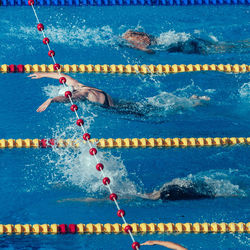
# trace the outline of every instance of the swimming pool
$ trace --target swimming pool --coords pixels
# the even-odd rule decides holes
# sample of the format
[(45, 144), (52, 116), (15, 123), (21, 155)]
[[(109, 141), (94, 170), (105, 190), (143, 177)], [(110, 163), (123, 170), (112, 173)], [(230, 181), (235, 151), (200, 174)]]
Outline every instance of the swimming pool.
[[(124, 7), (95, 8), (39, 7), (37, 12), (47, 28), (46, 32), (51, 39), (51, 46), (56, 52), (56, 60), (62, 64), (129, 64), (206, 64), (249, 63), (249, 49), (241, 47), (226, 53), (214, 53), (207, 55), (201, 55), (177, 53), (166, 53), (163, 49), (151, 55), (125, 47), (118, 38), (128, 29), (141, 29), (159, 38), (164, 48), (175, 41), (183, 41), (191, 35), (214, 42), (231, 42), (246, 41), (249, 37), (249, 9), (244, 6), (196, 6), (192, 7)], [(216, 137), (249, 136), (249, 74), (227, 74), (219, 72), (196, 72), (162, 76), (103, 74), (70, 74), (82, 82), (102, 89), (108, 93), (117, 101), (137, 102), (141, 115), (120, 113), (87, 103), (79, 104), (80, 113), (85, 120), (90, 132), (94, 138), (171, 137)], [(113, 189), (123, 196), (140, 192), (150, 192), (175, 179), (180, 182), (187, 180), (206, 181), (220, 198), (189, 201), (168, 202), (121, 199), (119, 204), (126, 210), (128, 222), (146, 223), (173, 222), (249, 222), (249, 154), (247, 145), (233, 147), (172, 149), (104, 149), (100, 151), (107, 163), (107, 175), (112, 178)], [(102, 201), (89, 203), (71, 202), (57, 202), (64, 199), (83, 197), (102, 197), (107, 195), (84, 147), (79, 150), (67, 149), (17, 149), (1, 151), (0, 171), (1, 181), (1, 224), (31, 223), (122, 223), (116, 216), (114, 204)], [(81, 138), (81, 132), (74, 124), (75, 120), (67, 104), (54, 104), (42, 114), (34, 112), (46, 98), (56, 95), (59, 89), (57, 82), (49, 79), (31, 80), (23, 74), (1, 74), (1, 80), (3, 93), (1, 99), (1, 138)], [(0, 64), (47, 64), (51, 63), (46, 50), (41, 42), (41, 35), (35, 30), (35, 20), (31, 8), (1, 8), (1, 47)], [(1, 247), (9, 249), (21, 248), (26, 249), (64, 249), (68, 245), (85, 249), (130, 249), (130, 238), (126, 235), (74, 235), (20, 236), (1, 236)], [(135, 235), (137, 241), (141, 242), (151, 239), (173, 240), (191, 249), (248, 249), (249, 242), (246, 234), (170, 235), (155, 235)], [(187, 99), (193, 94), (211, 96), (211, 101), (208, 105), (192, 108)], [(180, 102), (185, 104), (184, 108), (176, 109), (175, 105)]]

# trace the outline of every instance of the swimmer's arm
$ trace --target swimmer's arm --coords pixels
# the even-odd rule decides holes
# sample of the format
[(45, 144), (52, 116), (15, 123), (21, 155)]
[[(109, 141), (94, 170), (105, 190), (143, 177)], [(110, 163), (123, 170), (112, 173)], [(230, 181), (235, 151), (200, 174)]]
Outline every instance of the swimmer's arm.
[(145, 241), (147, 242), (140, 244), (143, 245), (158, 245), (166, 247), (170, 249), (179, 250), (187, 250), (187, 249), (180, 245), (175, 243), (166, 241), (161, 241), (155, 240), (153, 241)]
[[(43, 72), (37, 72), (39, 73), (35, 73), (28, 76), (29, 77), (32, 79), (49, 78), (55, 79), (59, 79), (60, 77), (58, 73), (52, 73), (54, 72), (49, 73)], [(80, 83), (78, 81), (71, 77), (65, 74), (61, 73), (61, 77), (65, 77), (66, 79), (66, 84), (72, 86), (78, 86)]]
[[(83, 91), (75, 93), (74, 92), (71, 98), (73, 100), (84, 100), (87, 96), (87, 92)], [(51, 103), (52, 102), (62, 103), (69, 102), (69, 99), (67, 97), (63, 96), (57, 96), (53, 98), (52, 99)]]
[(154, 51), (150, 49), (149, 49), (142, 44), (131, 41), (128, 41), (134, 46), (131, 46), (132, 48), (140, 50), (146, 52), (150, 54), (154, 54), (156, 52)]
[(69, 102), (69, 99), (67, 97), (63, 96), (57, 96), (53, 98), (51, 98), (51, 102), (53, 103), (54, 102), (62, 103)]
[(64, 96), (56, 96), (58, 97), (50, 98), (47, 100), (41, 105), (39, 107), (36, 111), (38, 112), (42, 112), (46, 110), (50, 105), (51, 103), (56, 102), (60, 102), (60, 103), (64, 102), (68, 102), (70, 100)]
[[(57, 96), (53, 98), (50, 98), (41, 105), (37, 110), (37, 112), (42, 112), (46, 110), (49, 106), (50, 104), (54, 102), (59, 103), (64, 103), (69, 102), (69, 99), (67, 97), (63, 96)], [(86, 94), (79, 92), (81, 93), (73, 94), (72, 99), (73, 100), (81, 100), (86, 98)]]
[(134, 48), (145, 52), (149, 54), (155, 54), (155, 51), (154, 51), (150, 49), (145, 48), (147, 47), (142, 46), (138, 45), (140, 46), (134, 46)]

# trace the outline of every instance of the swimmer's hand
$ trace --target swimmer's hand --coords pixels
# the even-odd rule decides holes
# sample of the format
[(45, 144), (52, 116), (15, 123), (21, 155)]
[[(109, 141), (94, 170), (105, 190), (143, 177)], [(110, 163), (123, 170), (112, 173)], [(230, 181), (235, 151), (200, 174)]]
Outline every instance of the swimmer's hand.
[(147, 241), (141, 244), (139, 245), (156, 245), (156, 242), (154, 241)]
[(32, 79), (39, 79), (44, 77), (44, 74), (42, 73), (33, 73), (35, 74), (31, 74), (27, 77), (30, 77)]
[(36, 111), (38, 112), (42, 112), (46, 110), (51, 103), (52, 102), (52, 98), (49, 99), (42, 104)]
[(151, 241), (147, 241), (141, 244), (142, 245), (158, 245), (163, 246), (170, 249), (179, 250), (187, 250), (187, 249), (180, 245), (176, 243), (167, 241), (162, 241), (155, 240)]

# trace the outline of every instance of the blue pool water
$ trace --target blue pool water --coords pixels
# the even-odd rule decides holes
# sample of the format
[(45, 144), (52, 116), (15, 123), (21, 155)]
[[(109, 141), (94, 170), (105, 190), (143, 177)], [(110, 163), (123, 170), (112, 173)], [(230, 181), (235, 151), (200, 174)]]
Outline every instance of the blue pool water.
[[(229, 63), (249, 64), (249, 8), (245, 6), (195, 6), (191, 7), (111, 7), (104, 8), (90, 7), (75, 8), (67, 7), (37, 7), (39, 18), (44, 23), (58, 62), (64, 64), (179, 64)], [(100, 158), (105, 162), (107, 174), (111, 179), (113, 190), (119, 194), (121, 207), (126, 210), (128, 222), (142, 223), (179, 222), (249, 222), (249, 150), (247, 146), (218, 148), (158, 149), (104, 149), (99, 151)], [(86, 102), (79, 104), (79, 114), (85, 119), (88, 130), (94, 138), (159, 137), (216, 137), (249, 136), (250, 94), (249, 74), (227, 74), (216, 72), (201, 73), (197, 72), (162, 76), (103, 74), (70, 74), (85, 84), (103, 89), (117, 101), (137, 103), (139, 115), (115, 112)], [(6, 224), (45, 223), (121, 223), (111, 202), (103, 201), (88, 203), (61, 201), (68, 198), (91, 197), (101, 198), (107, 196), (107, 190), (101, 185), (101, 181), (85, 146), (77, 150), (67, 149), (17, 149), (0, 151), (0, 223)], [(24, 74), (1, 74), (0, 138), (81, 138), (81, 130), (75, 126), (75, 119), (67, 104), (53, 104), (43, 113), (36, 113), (37, 107), (49, 97), (56, 95), (59, 89), (58, 82), (50, 79), (31, 80)], [(30, 7), (6, 8), (1, 7), (0, 32), (0, 64), (50, 64), (51, 60), (47, 55), (47, 50), (41, 41), (41, 34), (37, 33), (34, 15)], [(126, 235), (50, 235), (46, 236), (0, 236), (0, 247), (4, 249), (65, 249), (69, 247), (85, 249), (130, 249), (130, 238)], [(136, 240), (140, 242), (156, 239), (174, 241), (182, 244), (189, 249), (249, 249), (249, 239), (246, 234), (170, 235), (155, 235), (135, 235)], [(189, 180), (206, 183), (220, 197), (213, 199), (167, 202), (125, 198), (139, 192), (144, 193), (159, 189), (165, 182), (184, 183)], [(184, 41), (192, 36), (218, 44), (232, 44), (234, 48), (224, 52), (213, 51), (205, 55), (177, 53), (168, 53), (164, 50), (170, 45), (178, 41)], [(154, 56), (125, 46), (119, 37), (128, 29), (136, 29), (150, 33), (159, 39), (160, 43)], [(211, 96), (211, 101), (208, 105), (192, 108), (188, 99), (193, 94)], [(185, 108), (175, 109), (181, 102)]]

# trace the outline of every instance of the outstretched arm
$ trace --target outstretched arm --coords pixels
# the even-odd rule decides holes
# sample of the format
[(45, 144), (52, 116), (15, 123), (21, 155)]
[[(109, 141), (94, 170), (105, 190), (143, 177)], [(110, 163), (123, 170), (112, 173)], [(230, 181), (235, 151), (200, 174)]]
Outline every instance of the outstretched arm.
[[(58, 73), (54, 73), (38, 72), (40, 73), (35, 73), (28, 76), (29, 77), (32, 79), (49, 78), (55, 79), (59, 79), (60, 77)], [(80, 83), (78, 81), (71, 77), (65, 74), (61, 73), (61, 76), (66, 78), (66, 84), (71, 86), (75, 86), (75, 87), (79, 85)]]
[(64, 96), (56, 96), (58, 97), (50, 98), (47, 100), (40, 106), (39, 107), (36, 111), (38, 112), (42, 112), (46, 110), (52, 102), (61, 102), (59, 103), (67, 102), (70, 100)]
[[(46, 110), (49, 106), (51, 103), (55, 102), (62, 103), (69, 102), (69, 99), (67, 97), (63, 96), (57, 96), (53, 98), (50, 98), (41, 105), (37, 110), (37, 112), (42, 112)], [(73, 94), (72, 99), (73, 100), (81, 100), (86, 98), (87, 94), (88, 93), (80, 92), (79, 93)]]
[(160, 241), (154, 240), (156, 241), (145, 241), (147, 242), (140, 244), (143, 245), (158, 245), (166, 247), (170, 249), (179, 250), (187, 250), (187, 249), (180, 245), (172, 242), (164, 241)]

